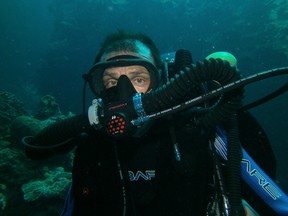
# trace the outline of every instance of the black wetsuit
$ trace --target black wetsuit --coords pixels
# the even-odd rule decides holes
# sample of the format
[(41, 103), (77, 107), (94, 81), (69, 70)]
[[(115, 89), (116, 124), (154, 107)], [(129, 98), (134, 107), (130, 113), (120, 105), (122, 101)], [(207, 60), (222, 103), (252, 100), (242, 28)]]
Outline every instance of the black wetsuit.
[(73, 191), (75, 198), (74, 215), (122, 215), (125, 210), (127, 215), (152, 216), (166, 215), (167, 216), (184, 215), (203, 215), (206, 209), (208, 193), (208, 185), (212, 172), (211, 162), (208, 150), (208, 136), (204, 131), (193, 126), (176, 128), (176, 135), (181, 155), (181, 162), (176, 162), (173, 146), (169, 132), (169, 128), (167, 122), (162, 122), (152, 127), (145, 135), (140, 138), (135, 138), (123, 139), (114, 141), (104, 133), (97, 133), (89, 135), (77, 147), (74, 161), (73, 180)]
[[(64, 153), (70, 150), (76, 145), (73, 172), (72, 196), (74, 200), (73, 215), (80, 216), (122, 215), (131, 216), (153, 216), (165, 215), (178, 216), (205, 215), (207, 206), (214, 191), (212, 178), (213, 174), (213, 166), (208, 144), (209, 140), (214, 134), (213, 129), (209, 131), (198, 126), (186, 125), (182, 119), (177, 123), (162, 119), (158, 121), (140, 138), (129, 137), (121, 139), (110, 138), (104, 130), (95, 131), (91, 126), (82, 136), (72, 133), (75, 138), (52, 150), (46, 150), (26, 147), (26, 153), (29, 158), (40, 159), (51, 156), (57, 152)], [(241, 113), (238, 120), (241, 144), (271, 178), (275, 178), (276, 160), (265, 132), (254, 118), (248, 113)], [(76, 132), (89, 123), (80, 116), (73, 119), (68, 119), (63, 123), (58, 123), (57, 127), (53, 125), (36, 137), (34, 145), (53, 145), (56, 141), (52, 135), (58, 134), (59, 128), (71, 128), (71, 122), (77, 123)], [(249, 187), (244, 184), (242, 186), (243, 198), (262, 215), (276, 215)], [(177, 162), (172, 139), (176, 139), (179, 146), (181, 162)], [(172, 122), (176, 133), (171, 133)], [(63, 137), (68, 132), (59, 134)], [(72, 127), (69, 131), (74, 131)]]

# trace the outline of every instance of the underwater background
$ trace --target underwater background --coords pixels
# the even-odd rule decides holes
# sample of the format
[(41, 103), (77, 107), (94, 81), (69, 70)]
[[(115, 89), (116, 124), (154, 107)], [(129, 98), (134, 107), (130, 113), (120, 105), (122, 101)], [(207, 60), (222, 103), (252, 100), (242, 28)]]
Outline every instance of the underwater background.
[[(81, 75), (87, 72), (92, 65), (100, 43), (107, 33), (120, 29), (144, 32), (154, 40), (162, 53), (172, 52), (182, 48), (191, 50), (194, 61), (201, 60), (211, 53), (218, 51), (229, 51), (237, 57), (239, 69), (244, 77), (267, 70), (288, 66), (288, 0), (159, 0), (5, 0), (1, 0), (0, 5), (0, 199), (0, 215), (59, 215), (71, 180), (71, 166), (73, 153), (42, 161), (32, 161), (26, 158), (19, 140), (25, 135), (37, 131), (55, 121), (82, 112), (82, 94), (83, 82)], [(266, 131), (277, 157), (277, 183), (288, 194), (288, 169), (287, 165), (288, 143), (288, 92), (258, 107), (250, 110)], [(245, 96), (244, 105), (272, 92), (287, 82), (287, 75), (269, 79), (247, 86)], [(86, 108), (93, 97), (89, 93)]]

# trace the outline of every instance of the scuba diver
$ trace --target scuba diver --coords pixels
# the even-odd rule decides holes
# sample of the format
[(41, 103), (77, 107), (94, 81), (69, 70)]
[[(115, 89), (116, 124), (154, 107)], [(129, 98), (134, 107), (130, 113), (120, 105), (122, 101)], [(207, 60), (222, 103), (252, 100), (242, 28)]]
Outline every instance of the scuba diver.
[[(241, 110), (244, 91), (242, 86), (232, 89), (231, 83), (238, 85), (241, 76), (237, 67), (237, 61), (234, 56), (228, 53), (213, 54), (202, 61), (194, 63), (190, 52), (186, 50), (177, 51), (174, 59), (162, 59), (154, 42), (144, 34), (118, 31), (106, 37), (96, 57), (94, 66), (83, 77), (96, 97), (87, 111), (49, 126), (33, 137), (27, 136), (23, 140), (27, 156), (37, 160), (69, 152), (76, 146), (71, 187), (68, 193), (62, 216), (123, 215), (173, 216), (210, 215), (278, 215), (278, 213), (268, 205), (241, 179), (240, 164), (243, 155), (242, 146), (271, 178), (275, 179), (276, 160), (265, 132), (249, 112)], [(86, 111), (84, 102), (83, 109)], [(220, 157), (222, 151), (224, 156)]]

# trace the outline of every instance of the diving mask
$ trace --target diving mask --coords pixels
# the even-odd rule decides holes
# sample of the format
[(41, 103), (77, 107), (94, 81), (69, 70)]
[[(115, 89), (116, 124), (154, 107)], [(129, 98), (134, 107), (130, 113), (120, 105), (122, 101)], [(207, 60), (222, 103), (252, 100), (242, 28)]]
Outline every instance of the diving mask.
[(106, 61), (100, 62), (95, 64), (90, 70), (88, 74), (88, 80), (91, 91), (95, 94), (96, 98), (98, 98), (102, 92), (106, 89), (103, 83), (103, 74), (105, 70), (105, 69), (113, 67), (121, 67), (137, 65), (145, 67), (148, 71), (150, 76), (151, 82), (149, 89), (155, 89), (157, 88), (161, 78), (160, 72), (157, 68), (151, 61), (141, 58), (135, 56), (127, 55), (121, 55), (112, 58)]

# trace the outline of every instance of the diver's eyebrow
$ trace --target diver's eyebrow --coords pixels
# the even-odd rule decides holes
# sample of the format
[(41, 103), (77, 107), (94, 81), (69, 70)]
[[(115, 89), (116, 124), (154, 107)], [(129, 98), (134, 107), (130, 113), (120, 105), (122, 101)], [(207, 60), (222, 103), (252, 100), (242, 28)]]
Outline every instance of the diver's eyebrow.
[[(139, 75), (149, 75), (149, 72), (145, 70), (142, 70), (136, 69), (127, 73), (130, 75), (136, 76)], [(113, 71), (107, 70), (103, 73), (103, 77), (107, 76), (112, 77), (114, 77), (118, 75), (118, 72), (117, 71)]]
[(103, 74), (103, 78), (105, 76), (109, 76), (113, 77), (117, 75), (118, 73), (114, 71), (105, 71)]
[(149, 75), (149, 72), (145, 71), (132, 71), (128, 74), (134, 75), (138, 76), (136, 75), (141, 75), (145, 74)]
[(139, 67), (135, 68), (131, 68), (131, 70), (127, 72), (130, 74), (136, 75), (149, 74), (149, 72), (146, 68), (142, 67), (139, 68)]

